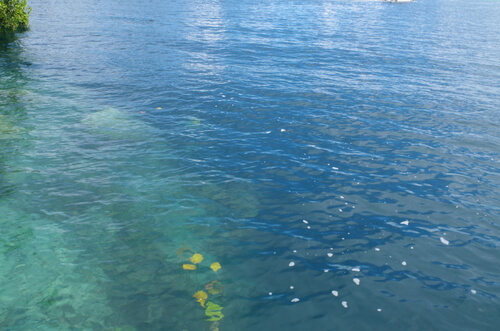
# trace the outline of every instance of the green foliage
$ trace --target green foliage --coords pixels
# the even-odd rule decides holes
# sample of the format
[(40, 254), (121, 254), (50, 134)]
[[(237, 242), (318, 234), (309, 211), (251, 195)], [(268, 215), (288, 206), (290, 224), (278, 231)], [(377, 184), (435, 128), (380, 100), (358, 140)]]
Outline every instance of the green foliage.
[(31, 12), (31, 8), (27, 4), (27, 0), (0, 0), (0, 31), (15, 31), (24, 30), (28, 28), (29, 18), (29, 13)]

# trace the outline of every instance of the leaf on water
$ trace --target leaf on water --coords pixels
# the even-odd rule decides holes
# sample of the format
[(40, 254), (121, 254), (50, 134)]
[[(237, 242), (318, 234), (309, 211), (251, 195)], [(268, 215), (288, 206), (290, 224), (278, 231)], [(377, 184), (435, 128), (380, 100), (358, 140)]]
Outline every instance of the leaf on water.
[(197, 291), (192, 297), (197, 299), (197, 303), (198, 301), (202, 307), (205, 307), (205, 303), (208, 297), (207, 293), (203, 291)]
[(190, 264), (183, 264), (182, 268), (185, 270), (196, 270), (197, 266), (196, 268), (196, 265)]
[(223, 308), (220, 306), (211, 302), (207, 302), (205, 313), (205, 315), (210, 318), (208, 318), (207, 321), (217, 321), (221, 320), (224, 316), (221, 311)]
[(221, 270), (221, 266), (219, 262), (215, 262), (211, 264), (210, 267), (214, 272), (217, 272), (220, 268)]
[(189, 259), (190, 261), (195, 264), (200, 263), (204, 259), (203, 255), (196, 253), (190, 258)]
[(189, 247), (185, 245), (185, 246), (176, 250), (176, 254), (180, 257), (184, 257), (186, 252), (192, 252), (192, 251)]
[(220, 293), (223, 292), (223, 287), (219, 281), (213, 281), (205, 285), (205, 288), (210, 294), (215, 295)]

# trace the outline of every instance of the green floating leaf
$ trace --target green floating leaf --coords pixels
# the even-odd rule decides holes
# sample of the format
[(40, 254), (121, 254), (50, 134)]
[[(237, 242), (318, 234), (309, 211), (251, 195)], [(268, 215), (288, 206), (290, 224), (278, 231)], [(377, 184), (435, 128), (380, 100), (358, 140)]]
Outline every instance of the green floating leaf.
[(205, 315), (208, 317), (207, 321), (217, 321), (221, 320), (224, 316), (221, 311), (224, 308), (212, 302), (207, 302), (206, 305)]

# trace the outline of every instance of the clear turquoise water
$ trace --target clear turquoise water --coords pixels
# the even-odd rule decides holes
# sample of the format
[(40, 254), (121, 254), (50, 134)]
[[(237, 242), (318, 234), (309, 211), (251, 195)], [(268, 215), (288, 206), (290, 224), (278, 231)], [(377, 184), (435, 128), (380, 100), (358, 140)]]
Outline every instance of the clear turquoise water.
[[(166, 1), (32, 1), (31, 30), (0, 41), (0, 329), (5, 330), (425, 330), (496, 330), (500, 322), (500, 267), (498, 263), (500, 200), (500, 1), (422, 0), (409, 4), (357, 1), (240, 1), (188, 0)], [(192, 296), (213, 281), (224, 290), (206, 299), (222, 307), (223, 319), (208, 322), (205, 309)], [(182, 269), (193, 252), (205, 256), (195, 272)], [(214, 273), (208, 266), (218, 261), (223, 268)]]

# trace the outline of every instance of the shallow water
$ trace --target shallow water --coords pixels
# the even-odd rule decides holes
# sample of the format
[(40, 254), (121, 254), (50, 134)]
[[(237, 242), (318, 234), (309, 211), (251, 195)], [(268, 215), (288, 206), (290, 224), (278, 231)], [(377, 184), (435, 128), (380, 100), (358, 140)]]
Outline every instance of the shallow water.
[[(500, 130), (500, 1), (420, 1), (408, 4), (362, 1), (200, 1), (196, 0), (103, 2), (90, 0), (76, 2), (32, 0), (31, 31), (1, 39), (0, 57), (0, 327), (5, 330), (495, 330), (499, 324), (500, 274), (497, 249), (500, 243)], [(204, 257), (195, 270), (182, 269), (195, 252)], [(207, 302), (198, 302), (192, 295), (202, 290), (208, 293)], [(223, 267), (215, 273), (209, 267), (216, 261)]]

